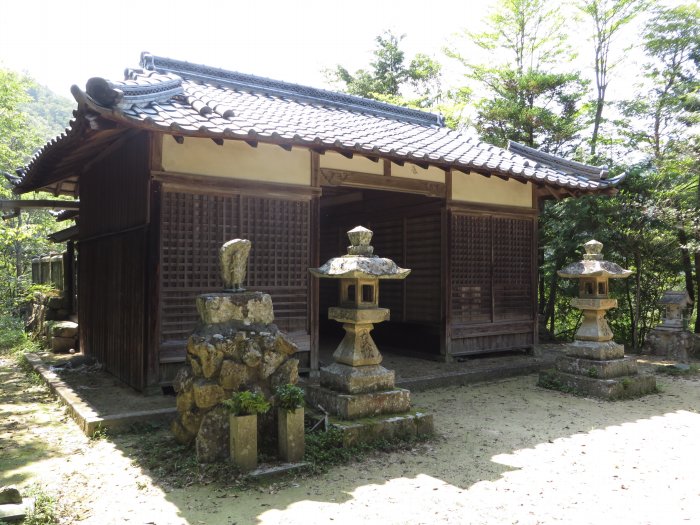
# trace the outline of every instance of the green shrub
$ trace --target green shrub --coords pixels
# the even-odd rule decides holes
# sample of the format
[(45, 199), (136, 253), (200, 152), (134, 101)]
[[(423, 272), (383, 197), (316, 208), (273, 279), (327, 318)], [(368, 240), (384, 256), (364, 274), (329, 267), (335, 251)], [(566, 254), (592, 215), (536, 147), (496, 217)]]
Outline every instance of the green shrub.
[(229, 409), (232, 414), (241, 416), (265, 413), (270, 409), (270, 404), (261, 393), (257, 393), (249, 391), (234, 392), (231, 398), (223, 401), (222, 405)]
[(279, 407), (286, 410), (295, 410), (304, 406), (304, 390), (296, 385), (288, 384), (277, 387), (275, 394), (277, 401)]

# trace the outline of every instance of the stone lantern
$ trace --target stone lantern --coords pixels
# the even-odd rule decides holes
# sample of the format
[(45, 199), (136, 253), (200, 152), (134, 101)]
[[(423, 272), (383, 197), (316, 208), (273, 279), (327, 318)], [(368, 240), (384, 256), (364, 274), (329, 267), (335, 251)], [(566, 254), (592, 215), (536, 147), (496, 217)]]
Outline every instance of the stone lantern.
[(579, 279), (579, 297), (572, 299), (571, 305), (583, 311), (584, 318), (580, 327), (576, 334), (575, 339), (585, 341), (609, 341), (613, 339), (613, 334), (609, 327), (605, 318), (606, 310), (617, 307), (617, 300), (608, 297), (608, 280), (612, 278), (626, 278), (633, 272), (622, 268), (617, 264), (603, 260), (602, 251), (603, 244), (594, 239), (584, 244), (586, 252), (581, 261), (572, 264), (557, 272), (560, 277)]
[(639, 396), (656, 391), (656, 384), (653, 376), (638, 375), (636, 358), (624, 356), (624, 346), (613, 342), (613, 334), (605, 318), (606, 311), (617, 306), (617, 300), (609, 297), (608, 292), (609, 279), (628, 277), (632, 272), (612, 262), (603, 260), (601, 242), (592, 240), (583, 245), (586, 251), (583, 260), (570, 265), (557, 272), (560, 277), (579, 279), (579, 297), (572, 299), (571, 305), (583, 311), (583, 321), (574, 338), (573, 342), (564, 346), (565, 355), (557, 359), (554, 370), (545, 371), (540, 374), (540, 385), (608, 399), (614, 399)]
[(359, 226), (347, 232), (351, 243), (348, 249), (348, 255), (332, 258), (319, 268), (309, 270), (315, 277), (339, 280), (339, 306), (329, 308), (328, 317), (343, 324), (345, 335), (333, 355), (335, 363), (321, 369), (321, 384), (343, 392), (354, 393), (392, 387), (394, 383), (394, 373), (380, 366), (382, 357), (370, 334), (374, 324), (390, 319), (390, 310), (378, 307), (380, 279), (405, 279), (411, 271), (398, 267), (392, 260), (375, 256), (370, 242), (373, 234), (371, 230)]
[(328, 317), (343, 324), (345, 335), (333, 355), (334, 363), (320, 369), (320, 387), (307, 387), (307, 400), (343, 420), (389, 415), (393, 416), (374, 422), (373, 432), (364, 432), (362, 425), (357, 423), (343, 430), (355, 441), (392, 437), (392, 432), (432, 433), (432, 417), (424, 414), (409, 414), (410, 402), (410, 391), (395, 387), (395, 372), (381, 366), (382, 356), (370, 334), (374, 324), (390, 319), (389, 309), (379, 307), (379, 281), (383, 279), (405, 279), (411, 270), (401, 268), (389, 259), (378, 257), (370, 244), (373, 232), (359, 225), (347, 233), (351, 244), (346, 255), (332, 258), (319, 268), (309, 269), (314, 276), (326, 279), (335, 279), (339, 281), (339, 305), (328, 309)]
[(693, 344), (693, 334), (684, 327), (684, 310), (690, 306), (693, 302), (686, 290), (680, 291), (667, 290), (663, 295), (658, 304), (664, 308), (664, 313), (661, 324), (650, 331), (647, 335), (645, 342), (644, 353), (659, 356), (663, 356), (684, 363), (688, 362), (688, 356)]

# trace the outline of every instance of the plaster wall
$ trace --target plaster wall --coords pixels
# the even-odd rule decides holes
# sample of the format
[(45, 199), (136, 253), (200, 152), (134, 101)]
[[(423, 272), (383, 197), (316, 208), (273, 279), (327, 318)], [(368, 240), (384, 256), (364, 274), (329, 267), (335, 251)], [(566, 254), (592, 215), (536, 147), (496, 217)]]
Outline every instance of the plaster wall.
[(180, 145), (170, 137), (165, 136), (163, 140), (162, 155), (162, 165), (165, 172), (183, 173), (298, 185), (309, 186), (311, 181), (310, 151), (300, 148), (294, 148), (289, 152), (278, 146), (260, 143), (255, 149), (243, 141), (227, 140), (221, 147), (211, 140), (203, 138), (185, 138), (184, 143)]
[(391, 168), (391, 175), (398, 177), (415, 179), (443, 183), (445, 182), (445, 173), (442, 169), (431, 166), (426, 169), (413, 164), (405, 163), (403, 167), (392, 163)]
[(533, 200), (532, 187), (530, 183), (524, 184), (512, 179), (504, 180), (495, 176), (487, 177), (472, 172), (468, 173), (453, 170), (452, 191), (452, 199), (459, 201), (529, 208), (533, 208)]
[(375, 162), (359, 155), (355, 155), (350, 159), (337, 153), (329, 151), (320, 156), (320, 168), (326, 168), (351, 171), (374, 174), (383, 175), (383, 161)]

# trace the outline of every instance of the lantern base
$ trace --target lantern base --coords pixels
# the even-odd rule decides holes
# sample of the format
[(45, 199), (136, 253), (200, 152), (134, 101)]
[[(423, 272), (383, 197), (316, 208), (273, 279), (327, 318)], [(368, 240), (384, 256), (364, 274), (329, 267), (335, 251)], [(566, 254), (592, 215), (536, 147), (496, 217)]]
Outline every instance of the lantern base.
[(323, 367), (320, 372), (320, 385), (332, 390), (350, 394), (372, 392), (382, 390), (386, 390), (394, 388), (395, 373), (379, 365), (359, 366), (350, 366), (339, 363), (334, 363), (326, 367)]

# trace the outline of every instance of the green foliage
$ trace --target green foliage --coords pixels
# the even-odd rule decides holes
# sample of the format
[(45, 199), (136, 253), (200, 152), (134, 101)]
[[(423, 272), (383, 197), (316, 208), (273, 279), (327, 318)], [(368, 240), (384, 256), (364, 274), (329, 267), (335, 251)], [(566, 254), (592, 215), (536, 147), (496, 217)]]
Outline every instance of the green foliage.
[(39, 486), (30, 488), (27, 495), (34, 498), (34, 508), (26, 516), (22, 523), (25, 525), (53, 525), (59, 523), (59, 514), (56, 508), (57, 503), (56, 499)]
[(295, 410), (303, 407), (305, 403), (304, 398), (304, 390), (296, 385), (287, 384), (278, 387), (275, 391), (275, 396), (279, 407), (286, 410)]
[(249, 391), (234, 392), (230, 399), (222, 401), (222, 405), (226, 407), (232, 414), (240, 416), (266, 413), (270, 408), (270, 404), (265, 398), (263, 394)]
[(441, 67), (439, 63), (425, 54), (416, 54), (407, 65), (405, 54), (400, 48), (400, 43), (406, 35), (396, 36), (390, 30), (375, 38), (377, 46), (374, 51), (374, 59), (370, 64), (370, 69), (361, 69), (352, 74), (343, 66), (337, 65), (334, 70), (326, 70), (326, 76), (331, 83), (342, 85), (347, 93), (367, 98), (375, 99), (394, 104), (413, 107), (419, 109), (433, 107), (440, 98), (440, 83)]

